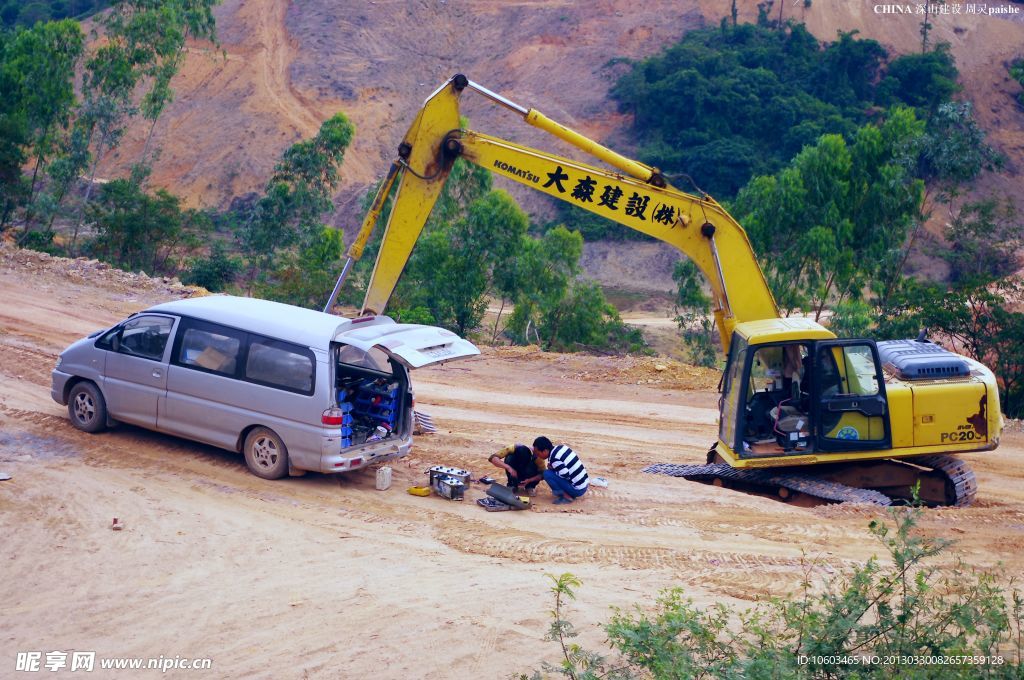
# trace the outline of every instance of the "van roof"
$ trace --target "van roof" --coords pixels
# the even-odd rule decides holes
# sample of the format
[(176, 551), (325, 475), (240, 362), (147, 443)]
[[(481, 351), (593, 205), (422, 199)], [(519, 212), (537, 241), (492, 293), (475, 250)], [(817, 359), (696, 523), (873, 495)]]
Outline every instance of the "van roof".
[(167, 302), (151, 307), (145, 311), (172, 313), (218, 323), (315, 348), (326, 349), (339, 331), (352, 322), (348, 319), (321, 312), (261, 299), (223, 295), (211, 295)]

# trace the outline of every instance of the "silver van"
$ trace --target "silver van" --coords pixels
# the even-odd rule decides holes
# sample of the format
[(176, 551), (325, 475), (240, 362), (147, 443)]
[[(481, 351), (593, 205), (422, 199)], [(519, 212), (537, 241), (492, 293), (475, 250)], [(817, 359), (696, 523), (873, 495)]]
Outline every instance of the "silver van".
[(264, 300), (229, 296), (208, 296), (159, 304), (75, 343), (62, 352), (52, 373), (52, 398), (67, 407), (73, 426), (94, 433), (120, 421), (243, 453), (249, 470), (263, 478), (274, 479), (303, 471), (344, 472), (408, 454), (411, 446), (414, 398), (408, 370), (480, 353), (473, 344), (442, 328), (397, 323), (386, 315), (349, 319)]

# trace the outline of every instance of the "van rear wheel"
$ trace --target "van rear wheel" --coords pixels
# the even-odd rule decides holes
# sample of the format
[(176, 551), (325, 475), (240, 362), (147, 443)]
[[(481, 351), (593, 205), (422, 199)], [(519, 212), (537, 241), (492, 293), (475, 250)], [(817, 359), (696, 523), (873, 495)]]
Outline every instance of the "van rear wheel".
[(246, 438), (244, 445), (244, 455), (247, 466), (253, 474), (265, 479), (278, 479), (288, 474), (288, 456), (286, 447), (280, 437), (272, 430), (262, 427), (258, 427), (251, 431)]
[(98, 387), (91, 382), (83, 381), (73, 386), (68, 395), (68, 412), (72, 423), (77, 429), (91, 433), (99, 432), (105, 429), (107, 424), (107, 412), (104, 398)]

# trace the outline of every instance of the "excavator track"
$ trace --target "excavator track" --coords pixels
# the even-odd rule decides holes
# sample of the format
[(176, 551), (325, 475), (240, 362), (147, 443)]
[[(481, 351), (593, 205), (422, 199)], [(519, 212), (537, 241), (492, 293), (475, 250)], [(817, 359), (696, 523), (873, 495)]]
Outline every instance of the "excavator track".
[(836, 482), (818, 479), (810, 475), (799, 473), (783, 473), (767, 470), (733, 468), (726, 464), (684, 465), (663, 463), (648, 466), (641, 471), (648, 473), (669, 475), (697, 481), (710, 482), (717, 480), (773, 490), (781, 488), (834, 502), (845, 503), (857, 503), (887, 506), (891, 504), (891, 499), (880, 492), (868, 489), (860, 489)]
[(960, 508), (968, 506), (975, 500), (978, 488), (976, 477), (973, 471), (965, 461), (950, 455), (932, 455), (909, 459), (913, 463), (940, 472), (948, 478), (947, 485), (951, 486), (955, 499), (949, 504)]
[[(863, 503), (884, 506), (892, 505), (894, 499), (879, 490), (848, 485), (828, 476), (849, 479), (863, 477), (863, 468), (853, 465), (822, 466), (821, 472), (823, 476), (784, 469), (737, 469), (723, 463), (710, 463), (702, 465), (656, 464), (644, 468), (643, 472), (673, 476), (709, 483), (730, 484), (776, 493), (783, 489), (837, 503)], [(887, 470), (897, 470), (912, 477), (904, 477), (904, 485), (900, 487), (892, 486), (890, 492), (899, 501), (909, 501), (909, 488), (917, 475), (925, 476), (921, 468), (938, 474), (940, 492), (929, 497), (922, 493), (922, 500), (930, 505), (969, 506), (976, 496), (978, 486), (974, 473), (965, 461), (949, 455), (934, 455), (917, 457), (902, 461), (878, 461), (870, 466), (888, 465)], [(883, 478), (893, 473), (882, 473)], [(843, 471), (836, 475), (836, 469)]]

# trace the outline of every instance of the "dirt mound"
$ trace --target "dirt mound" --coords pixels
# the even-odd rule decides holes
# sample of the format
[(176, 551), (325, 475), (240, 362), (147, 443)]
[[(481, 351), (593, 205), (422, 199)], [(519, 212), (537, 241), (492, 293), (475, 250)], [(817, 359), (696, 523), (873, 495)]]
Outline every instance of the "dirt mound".
[(107, 290), (141, 292), (149, 294), (164, 294), (178, 298), (191, 297), (210, 294), (204, 288), (184, 285), (175, 277), (151, 277), (143, 272), (134, 273), (121, 270), (95, 259), (57, 257), (41, 252), (20, 249), (0, 241), (0, 271), (16, 272), (30, 277), (37, 285), (42, 278), (61, 279), (70, 283), (93, 285)]

